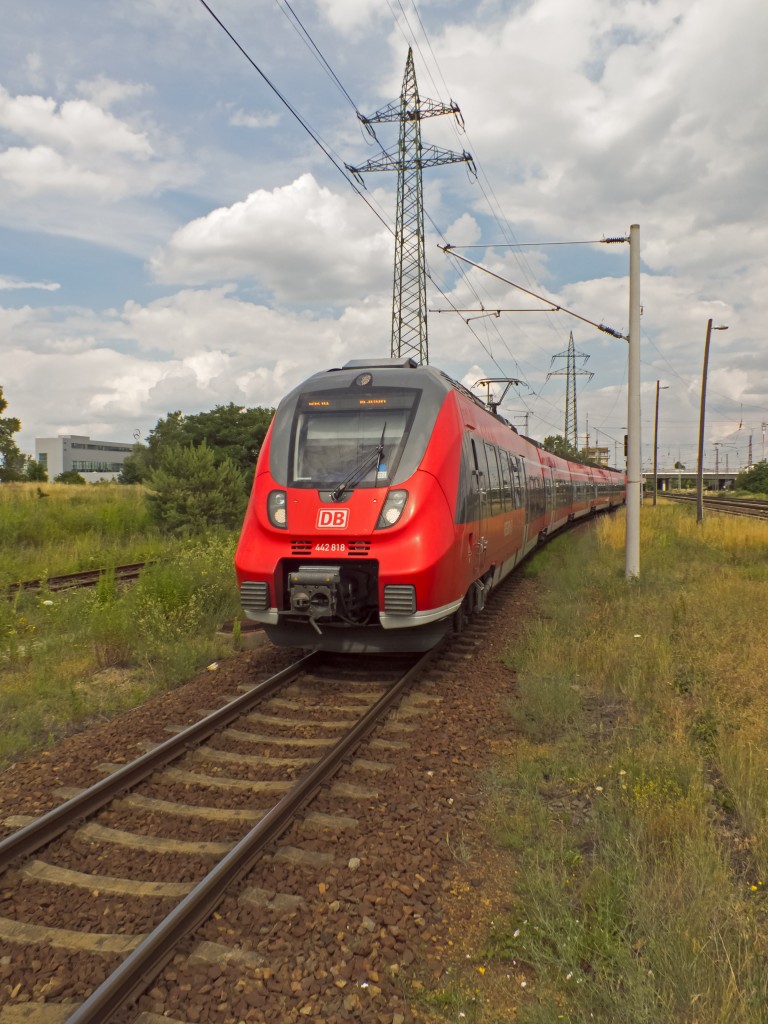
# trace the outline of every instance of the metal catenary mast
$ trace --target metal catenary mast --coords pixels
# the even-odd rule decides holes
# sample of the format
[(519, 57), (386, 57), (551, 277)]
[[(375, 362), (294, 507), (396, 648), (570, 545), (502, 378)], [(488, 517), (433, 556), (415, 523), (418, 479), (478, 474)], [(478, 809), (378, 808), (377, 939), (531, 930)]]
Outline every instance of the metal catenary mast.
[(576, 359), (582, 359), (586, 362), (590, 355), (575, 351), (573, 333), (571, 331), (567, 351), (556, 354), (551, 359), (551, 365), (557, 359), (566, 359), (566, 370), (551, 371), (547, 375), (547, 380), (553, 376), (566, 376), (566, 394), (564, 424), (564, 441), (574, 449), (578, 449), (577, 405), (576, 396), (576, 377), (580, 375), (586, 376), (590, 379), (595, 375), (589, 371), (576, 368)]
[(397, 155), (387, 152), (359, 167), (345, 166), (362, 183), (362, 173), (397, 170), (398, 181), (392, 313), (391, 354), (393, 358), (414, 356), (420, 364), (429, 362), (427, 324), (425, 243), (422, 174), (423, 168), (466, 161), (474, 171), (472, 157), (466, 152), (460, 154), (435, 146), (423, 147), (421, 139), (421, 119), (454, 113), (461, 124), (459, 107), (453, 102), (446, 104), (419, 97), (412, 52), (409, 47), (400, 99), (389, 104), (369, 117), (357, 116), (373, 135), (372, 124), (387, 122), (399, 122), (399, 141)]

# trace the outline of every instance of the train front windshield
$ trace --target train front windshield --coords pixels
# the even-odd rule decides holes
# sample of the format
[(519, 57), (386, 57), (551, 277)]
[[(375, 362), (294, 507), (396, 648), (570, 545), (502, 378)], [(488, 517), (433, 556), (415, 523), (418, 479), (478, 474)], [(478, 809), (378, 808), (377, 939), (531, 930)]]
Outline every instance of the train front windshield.
[(302, 395), (297, 406), (291, 444), (291, 486), (334, 490), (344, 483), (349, 487), (387, 487), (394, 476), (404, 448), (418, 403), (419, 391), (381, 388), (362, 395), (350, 395), (349, 389), (340, 393), (327, 391)]

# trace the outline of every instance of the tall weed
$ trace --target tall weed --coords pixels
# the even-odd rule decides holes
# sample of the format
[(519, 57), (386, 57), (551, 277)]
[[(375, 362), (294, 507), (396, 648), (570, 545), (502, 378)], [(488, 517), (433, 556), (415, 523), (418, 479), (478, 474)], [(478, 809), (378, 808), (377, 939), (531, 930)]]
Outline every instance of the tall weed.
[(104, 574), (96, 588), (82, 591), (24, 593), (0, 605), (0, 719), (4, 724), (0, 755), (6, 757), (60, 734), (76, 722), (97, 714), (111, 714), (177, 682), (223, 654), (225, 649), (215, 634), (222, 622), (238, 615), (239, 605), (233, 565), (235, 537), (222, 533), (174, 544), (174, 561), (147, 565), (135, 585), (127, 588), (116, 585), (113, 574)]
[(547, 588), (546, 609), (510, 656), (520, 679), (520, 697), (510, 707), (519, 741), (518, 755), (497, 768), (495, 784), (505, 795), (495, 818), (500, 842), (514, 850), (521, 866), (515, 911), (498, 921), (488, 947), (494, 954), (531, 964), (539, 982), (517, 1019), (528, 1024), (550, 1020), (709, 1024), (757, 1024), (768, 1021), (768, 985), (763, 967), (765, 919), (762, 888), (768, 881), (768, 706), (763, 683), (768, 644), (759, 627), (768, 612), (768, 596), (759, 567), (768, 567), (768, 525), (710, 517), (698, 528), (688, 510), (662, 505), (641, 510), (641, 579), (627, 583), (623, 578), (624, 517), (614, 516), (534, 559), (531, 569)]
[(149, 517), (144, 487), (113, 484), (92, 485), (85, 488), (59, 484), (4, 484), (0, 489), (0, 549), (3, 553), (0, 569), (0, 588), (10, 583), (92, 568), (147, 560), (157, 555), (163, 544)]

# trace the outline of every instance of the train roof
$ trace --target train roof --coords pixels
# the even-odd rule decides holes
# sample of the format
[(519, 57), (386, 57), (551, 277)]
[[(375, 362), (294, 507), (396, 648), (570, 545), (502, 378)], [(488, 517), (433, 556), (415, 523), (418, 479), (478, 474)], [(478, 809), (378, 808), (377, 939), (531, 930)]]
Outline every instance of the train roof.
[(354, 381), (357, 375), (367, 370), (376, 372), (376, 383), (390, 385), (417, 386), (423, 390), (444, 394), (451, 390), (457, 391), (489, 415), (517, 433), (516, 427), (497, 413), (492, 413), (482, 401), (473, 392), (441, 370), (431, 365), (420, 364), (411, 356), (397, 358), (369, 357), (350, 360), (340, 367), (333, 367), (315, 374), (302, 384), (298, 390), (305, 390), (308, 383), (316, 386), (325, 377), (329, 388), (334, 388)]

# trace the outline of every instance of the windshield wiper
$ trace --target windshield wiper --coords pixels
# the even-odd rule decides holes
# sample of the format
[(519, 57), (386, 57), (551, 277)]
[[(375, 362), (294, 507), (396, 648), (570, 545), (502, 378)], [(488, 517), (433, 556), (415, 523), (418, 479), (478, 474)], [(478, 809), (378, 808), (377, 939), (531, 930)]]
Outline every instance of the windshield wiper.
[(384, 440), (386, 428), (386, 423), (385, 421), (380, 441), (375, 450), (371, 453), (360, 463), (352, 471), (335, 489), (330, 492), (330, 497), (332, 501), (337, 502), (341, 500), (346, 490), (361, 480), (372, 467), (380, 462), (384, 454)]

